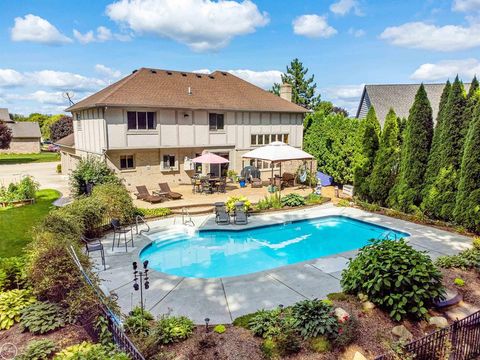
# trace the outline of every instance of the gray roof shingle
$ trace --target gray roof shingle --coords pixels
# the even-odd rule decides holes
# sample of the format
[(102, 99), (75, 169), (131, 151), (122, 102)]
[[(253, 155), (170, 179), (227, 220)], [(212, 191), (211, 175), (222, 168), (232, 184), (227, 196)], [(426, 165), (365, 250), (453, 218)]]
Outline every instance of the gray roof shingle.
[(12, 131), (13, 138), (41, 138), (41, 134), (39, 124), (36, 122), (17, 122), (15, 123), (7, 123), (7, 125)]

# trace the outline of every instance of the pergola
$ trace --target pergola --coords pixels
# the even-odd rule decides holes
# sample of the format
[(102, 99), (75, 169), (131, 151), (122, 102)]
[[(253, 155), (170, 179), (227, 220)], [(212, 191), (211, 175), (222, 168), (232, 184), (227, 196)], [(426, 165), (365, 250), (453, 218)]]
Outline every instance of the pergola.
[[(312, 171), (314, 156), (300, 149), (293, 147), (282, 142), (277, 141), (248, 152), (242, 156), (242, 169), (243, 167), (243, 159), (256, 159), (270, 162), (272, 165), (272, 180), (274, 176), (274, 164), (280, 164), (279, 170), (281, 175), (281, 163), (286, 161), (301, 160), (305, 161), (310, 160), (310, 171), (312, 174)], [(311, 185), (311, 176), (310, 178), (310, 187)]]

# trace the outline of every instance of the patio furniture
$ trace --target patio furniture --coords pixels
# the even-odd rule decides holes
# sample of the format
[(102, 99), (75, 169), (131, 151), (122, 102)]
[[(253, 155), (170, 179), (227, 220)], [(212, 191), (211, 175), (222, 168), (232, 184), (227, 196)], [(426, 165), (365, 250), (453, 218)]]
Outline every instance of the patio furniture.
[(226, 191), (226, 178), (220, 178), (220, 180), (216, 182), (217, 191), (220, 193), (225, 193)]
[(83, 235), (81, 236), (81, 240), (85, 245), (87, 254), (88, 256), (91, 252), (100, 251), (101, 255), (102, 264), (104, 268), (105, 271), (106, 269), (104, 248), (102, 243), (100, 239), (92, 239), (88, 238)]
[[(131, 240), (132, 244), (132, 248), (134, 246), (133, 239), (133, 234), (132, 227), (130, 226), (122, 226), (119, 220), (117, 219), (112, 219), (111, 222), (112, 227), (114, 232), (114, 236), (112, 246), (112, 251), (114, 250), (115, 242), (116, 239), (117, 241), (117, 248), (120, 244), (121, 236), (123, 233), (125, 246), (125, 250), (127, 253), (128, 249), (127, 245)], [(130, 232), (130, 240), (127, 240), (127, 233)], [(118, 239), (117, 237), (118, 234)]]
[(182, 198), (183, 195), (179, 193), (175, 192), (172, 192), (168, 184), (169, 183), (159, 183), (160, 190), (161, 191), (156, 194), (160, 195), (164, 195), (168, 198), (173, 200), (177, 200)]
[(353, 197), (354, 191), (354, 186), (352, 185), (343, 185), (342, 194), (345, 196), (349, 197)]
[(262, 181), (260, 178), (252, 178), (251, 181), (251, 187), (254, 188), (261, 188), (263, 186)]
[(201, 180), (197, 177), (192, 177), (191, 179), (192, 189), (192, 193), (194, 194), (198, 192), (201, 192)]
[(295, 175), (291, 173), (286, 172), (282, 174), (281, 183), (282, 187), (296, 186), (295, 185)]
[(281, 189), (282, 181), (281, 177), (277, 176), (270, 178), (270, 185), (276, 187), (277, 189)]
[(234, 223), (238, 225), (246, 225), (248, 222), (248, 215), (246, 211), (245, 212), (244, 202), (236, 202), (235, 204), (234, 217)]
[(201, 181), (201, 192), (205, 194), (212, 194), (213, 192), (213, 187), (211, 182), (210, 179), (204, 179), (202, 180)]
[(136, 186), (137, 191), (136, 195), (137, 199), (138, 199), (151, 203), (159, 203), (165, 200), (164, 196), (155, 195), (151, 195), (148, 190), (146, 186), (142, 185), (143, 186)]
[(220, 225), (226, 225), (230, 224), (230, 216), (226, 209), (225, 203), (223, 202), (217, 202), (213, 205), (215, 205), (215, 213), (216, 217), (215, 218), (215, 222)]

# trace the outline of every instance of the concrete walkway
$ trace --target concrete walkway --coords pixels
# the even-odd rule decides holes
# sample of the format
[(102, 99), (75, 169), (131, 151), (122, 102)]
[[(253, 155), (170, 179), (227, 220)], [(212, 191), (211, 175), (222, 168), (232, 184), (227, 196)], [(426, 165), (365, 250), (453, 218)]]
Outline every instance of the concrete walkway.
[[(349, 258), (354, 257), (358, 251), (350, 251), (278, 268), (237, 277), (206, 279), (188, 278), (170, 275), (150, 270), (150, 288), (144, 292), (146, 307), (156, 316), (166, 313), (189, 316), (197, 324), (204, 324), (204, 318), (208, 317), (212, 323), (230, 323), (237, 317), (263, 308), (268, 309), (283, 304), (288, 306), (298, 301), (309, 298), (325, 298), (328, 293), (341, 291), (340, 284), (341, 271), (346, 267)], [(471, 239), (460, 235), (380, 215), (368, 213), (358, 209), (335, 207), (331, 203), (316, 207), (302, 210), (251, 216), (249, 227), (295, 220), (332, 215), (342, 215), (410, 233), (409, 242), (414, 248), (427, 251), (433, 259), (441, 255), (454, 254), (470, 247)], [(140, 293), (133, 290), (132, 261), (138, 261), (139, 251), (151, 241), (145, 236), (135, 236), (134, 247), (129, 246), (127, 253), (122, 246), (112, 251), (112, 235), (109, 234), (103, 242), (107, 250), (106, 258), (107, 270), (103, 270), (99, 261), (98, 254), (92, 255), (98, 269), (104, 292), (109, 293), (116, 293), (121, 310), (126, 314), (139, 303)], [(169, 218), (151, 223), (152, 229), (151, 233), (161, 231), (166, 233), (178, 225), (178, 219)], [(194, 217), (195, 224), (202, 230), (216, 226), (211, 215)]]

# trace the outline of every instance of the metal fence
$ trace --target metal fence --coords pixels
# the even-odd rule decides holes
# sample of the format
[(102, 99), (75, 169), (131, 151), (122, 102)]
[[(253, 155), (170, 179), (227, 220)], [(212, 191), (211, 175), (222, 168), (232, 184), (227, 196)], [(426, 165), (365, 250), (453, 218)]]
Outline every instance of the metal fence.
[[(448, 327), (434, 332), (410, 343), (406, 344), (403, 348), (405, 356), (409, 356), (416, 360), (442, 360), (446, 359), (453, 360), (466, 360), (473, 359), (480, 356), (480, 311), (479, 311), (461, 320), (458, 320)], [(387, 360), (398, 359), (400, 355), (386, 354), (376, 358), (376, 360)]]

